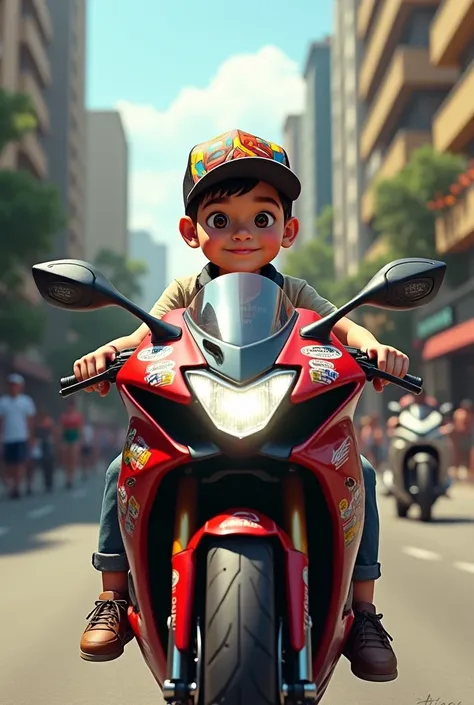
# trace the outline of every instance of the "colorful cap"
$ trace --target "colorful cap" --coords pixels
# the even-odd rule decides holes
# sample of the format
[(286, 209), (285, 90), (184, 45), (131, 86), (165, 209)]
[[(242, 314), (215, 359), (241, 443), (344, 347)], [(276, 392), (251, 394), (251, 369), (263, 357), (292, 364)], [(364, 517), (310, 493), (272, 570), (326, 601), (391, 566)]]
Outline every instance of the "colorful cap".
[(185, 209), (191, 201), (210, 187), (228, 179), (239, 178), (255, 178), (270, 184), (291, 201), (295, 200), (300, 196), (301, 186), (299, 179), (291, 169), (286, 151), (280, 146), (240, 130), (232, 130), (201, 144), (197, 145), (191, 150), (183, 183), (183, 194)]

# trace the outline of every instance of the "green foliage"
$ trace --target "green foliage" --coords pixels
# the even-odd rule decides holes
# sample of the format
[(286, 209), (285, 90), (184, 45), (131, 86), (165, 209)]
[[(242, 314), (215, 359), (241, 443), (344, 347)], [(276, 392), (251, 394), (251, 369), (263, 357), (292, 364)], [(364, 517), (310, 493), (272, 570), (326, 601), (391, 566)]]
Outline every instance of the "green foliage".
[[(39, 182), (26, 171), (0, 171), (0, 282), (0, 293), (2, 300), (0, 315), (0, 343), (5, 343), (10, 351), (18, 352), (40, 341), (44, 324), (44, 317), (38, 308), (28, 303), (22, 296), (26, 277), (30, 276), (28, 269), (34, 263), (51, 251), (54, 235), (63, 223), (59, 198), (55, 187)], [(36, 127), (36, 121), (30, 98), (26, 95), (10, 93), (0, 90), (0, 152), (10, 142), (21, 138), (24, 133)]]
[(34, 108), (31, 100), (28, 95), (20, 93), (11, 93), (4, 90), (0, 90), (0, 153), (8, 143), (13, 141), (17, 141), (27, 132), (35, 129), (37, 123)]

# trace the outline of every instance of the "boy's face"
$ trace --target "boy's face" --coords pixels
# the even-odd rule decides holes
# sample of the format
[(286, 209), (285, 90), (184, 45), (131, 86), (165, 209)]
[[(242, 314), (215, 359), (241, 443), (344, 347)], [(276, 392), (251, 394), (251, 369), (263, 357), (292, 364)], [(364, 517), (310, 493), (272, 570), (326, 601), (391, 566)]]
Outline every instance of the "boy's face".
[(200, 247), (207, 260), (219, 267), (221, 273), (242, 272), (257, 272), (277, 256), (281, 247), (287, 248), (292, 245), (298, 233), (299, 226), (297, 218), (292, 218), (285, 223), (282, 205), (277, 191), (271, 186), (260, 181), (255, 188), (248, 193), (227, 198), (213, 198), (205, 200), (199, 207), (196, 226), (188, 215), (181, 219), (179, 225), (180, 233), (187, 244), (194, 249)]

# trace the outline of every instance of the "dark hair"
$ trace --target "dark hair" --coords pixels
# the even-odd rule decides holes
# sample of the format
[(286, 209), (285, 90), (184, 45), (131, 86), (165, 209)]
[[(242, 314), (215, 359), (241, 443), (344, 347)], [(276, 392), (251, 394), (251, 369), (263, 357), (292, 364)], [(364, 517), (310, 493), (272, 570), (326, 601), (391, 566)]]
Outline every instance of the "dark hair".
[[(225, 198), (244, 195), (252, 191), (259, 183), (259, 179), (243, 178), (236, 178), (223, 181), (218, 184), (212, 186), (190, 202), (186, 209), (186, 213), (196, 224), (198, 209), (203, 201), (209, 198)], [(285, 222), (291, 217), (292, 202), (284, 195), (278, 192), (278, 194), (283, 210)]]

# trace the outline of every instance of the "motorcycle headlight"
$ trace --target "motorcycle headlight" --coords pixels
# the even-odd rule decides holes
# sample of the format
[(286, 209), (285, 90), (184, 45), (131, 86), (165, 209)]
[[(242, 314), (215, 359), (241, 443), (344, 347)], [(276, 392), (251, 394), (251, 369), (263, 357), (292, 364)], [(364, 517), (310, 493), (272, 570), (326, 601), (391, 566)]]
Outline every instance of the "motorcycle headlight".
[(223, 432), (241, 439), (256, 433), (266, 427), (290, 388), (292, 382), (296, 375), (296, 371), (277, 371), (250, 385), (240, 388), (226, 383), (206, 372), (186, 372), (187, 378), (195, 395), (216, 427)]

